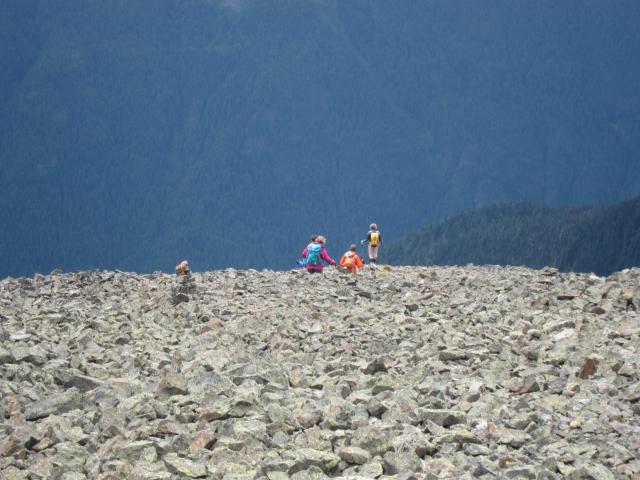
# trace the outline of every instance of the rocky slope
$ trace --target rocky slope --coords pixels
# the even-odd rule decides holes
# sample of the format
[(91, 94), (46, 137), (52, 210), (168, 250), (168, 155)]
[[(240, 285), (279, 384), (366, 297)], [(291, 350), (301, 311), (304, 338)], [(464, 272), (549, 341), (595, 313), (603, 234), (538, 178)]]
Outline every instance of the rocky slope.
[(241, 479), (398, 478), (632, 478), (640, 474), (640, 315), (640, 270), (629, 270), (603, 277), (518, 268), (470, 266), (462, 268), (379, 267), (354, 278), (332, 270), (318, 277), (299, 272), (219, 271), (194, 275), (193, 285), (175, 285), (175, 276), (89, 271), (0, 281), (0, 312), (4, 315), (0, 359), (0, 470), (4, 479), (158, 479), (181, 478)]

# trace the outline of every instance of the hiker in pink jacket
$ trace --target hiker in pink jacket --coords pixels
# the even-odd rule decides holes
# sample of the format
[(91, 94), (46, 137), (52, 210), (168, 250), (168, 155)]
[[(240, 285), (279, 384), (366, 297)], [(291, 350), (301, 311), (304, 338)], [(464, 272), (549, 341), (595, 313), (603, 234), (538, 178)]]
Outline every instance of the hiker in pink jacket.
[(325, 247), (326, 239), (323, 235), (319, 235), (302, 251), (302, 256), (306, 261), (304, 266), (309, 273), (322, 273), (324, 266), (323, 261), (330, 265), (335, 265), (336, 263), (328, 254)]

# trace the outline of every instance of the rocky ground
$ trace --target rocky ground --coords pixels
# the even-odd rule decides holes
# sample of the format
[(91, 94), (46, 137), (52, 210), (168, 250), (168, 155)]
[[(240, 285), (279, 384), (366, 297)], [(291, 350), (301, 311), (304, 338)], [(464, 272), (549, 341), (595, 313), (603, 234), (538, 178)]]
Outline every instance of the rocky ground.
[(321, 275), (291, 272), (223, 271), (195, 274), (193, 284), (177, 285), (173, 275), (89, 271), (0, 281), (0, 311), (3, 315), (0, 350), (0, 476), (4, 479), (148, 479), (197, 478), (226, 479), (415, 478), (419, 479), (516, 478), (528, 479), (579, 478), (603, 480), (640, 477), (640, 314), (640, 270), (629, 270), (607, 277), (503, 267), (417, 268), (380, 266), (355, 278), (332, 269)]

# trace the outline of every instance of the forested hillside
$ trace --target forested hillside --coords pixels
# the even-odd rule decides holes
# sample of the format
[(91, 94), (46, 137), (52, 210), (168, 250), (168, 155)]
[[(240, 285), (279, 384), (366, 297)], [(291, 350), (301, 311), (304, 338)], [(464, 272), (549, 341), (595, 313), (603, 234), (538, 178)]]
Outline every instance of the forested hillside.
[(626, 268), (640, 266), (640, 197), (631, 200), (606, 207), (581, 208), (553, 208), (548, 206), (531, 204), (502, 204), (471, 211), (434, 225), (429, 226), (390, 245), (385, 253), (385, 260), (392, 264), (411, 265), (462, 265), (470, 263), (479, 264), (522, 265), (537, 268), (552, 266), (565, 271), (592, 272), (603, 275)]
[(288, 268), (313, 232), (328, 235), (330, 252), (336, 254), (364, 234), (370, 221), (377, 221), (388, 240), (464, 210), (503, 201), (536, 201), (554, 205), (611, 203), (640, 194), (640, 63), (636, 60), (640, 45), (640, 2), (565, 0), (471, 2), (338, 0), (109, 0), (3, 0), (0, 4), (0, 242), (0, 277), (61, 269), (116, 268), (141, 271), (170, 270), (180, 258), (189, 258), (197, 270), (225, 267)]

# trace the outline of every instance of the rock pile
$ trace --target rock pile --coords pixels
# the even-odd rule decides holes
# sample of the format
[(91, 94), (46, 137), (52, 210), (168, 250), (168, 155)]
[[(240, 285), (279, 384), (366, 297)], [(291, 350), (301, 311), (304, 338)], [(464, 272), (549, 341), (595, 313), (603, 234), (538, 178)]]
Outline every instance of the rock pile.
[(380, 266), (355, 278), (332, 270), (318, 276), (300, 272), (219, 271), (192, 275), (194, 284), (175, 287), (173, 275), (91, 271), (0, 281), (0, 312), (6, 317), (0, 351), (0, 470), (4, 479), (161, 479), (180, 478), (302, 480), (332, 477), (424, 479), (516, 478), (529, 479), (578, 478), (593, 479), (638, 478), (640, 443), (640, 270), (627, 270), (608, 277), (500, 267), (392, 268)]

